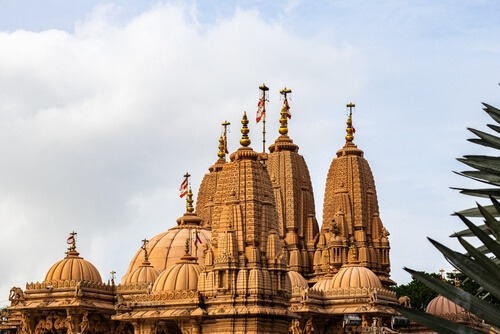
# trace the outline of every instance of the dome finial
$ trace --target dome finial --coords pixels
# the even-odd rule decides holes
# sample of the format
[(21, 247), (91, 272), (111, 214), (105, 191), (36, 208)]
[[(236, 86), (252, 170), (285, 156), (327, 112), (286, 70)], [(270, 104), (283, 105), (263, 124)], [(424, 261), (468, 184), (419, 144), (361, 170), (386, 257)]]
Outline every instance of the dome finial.
[(246, 113), (247, 112), (244, 112), (243, 117), (241, 121), (242, 126), (241, 130), (242, 136), (240, 140), (240, 144), (244, 147), (248, 147), (251, 143), (251, 141), (248, 135), (248, 134), (250, 131), (248, 127), (248, 123), (249, 123)]
[(68, 250), (67, 254), (71, 253), (76, 252), (76, 238), (77, 232), (72, 231), (67, 239), (67, 244), (69, 244)]
[(355, 104), (351, 102), (346, 105), (346, 106), (349, 110), (349, 112), (346, 124), (347, 124), (346, 130), (346, 134), (345, 138), (348, 143), (352, 142), (354, 138), (355, 129), (354, 128), (352, 125), (352, 114), (354, 107), (355, 109)]
[(282, 135), (287, 135), (288, 131), (288, 127), (287, 120), (291, 118), (291, 114), (289, 110), (290, 108), (288, 102), (287, 94), (292, 93), (291, 89), (284, 87), (281, 91), (280, 89), (280, 94), (283, 95), (284, 100), (283, 101), (283, 105), (280, 114), (280, 124), (279, 133)]
[(192, 213), (194, 212), (193, 201), (193, 194), (191, 188), (191, 186), (189, 186), (189, 189), (187, 194), (186, 203), (186, 212), (188, 213)]
[(222, 134), (219, 138), (219, 143), (218, 148), (219, 150), (217, 155), (221, 160), (225, 160), (226, 153), (225, 152), (225, 142), (224, 137)]
[(144, 252), (144, 262), (148, 262), (148, 259), (149, 255), (146, 247), (149, 242), (149, 240), (145, 239), (143, 239), (142, 242), (143, 243), (141, 247), (141, 248)]

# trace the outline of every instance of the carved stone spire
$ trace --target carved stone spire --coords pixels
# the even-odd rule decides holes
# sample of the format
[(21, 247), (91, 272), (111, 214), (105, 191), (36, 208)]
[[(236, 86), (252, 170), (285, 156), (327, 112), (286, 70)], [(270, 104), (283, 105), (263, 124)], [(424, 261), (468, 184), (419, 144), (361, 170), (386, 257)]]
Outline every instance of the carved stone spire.
[[(315, 262), (315, 270), (317, 275), (325, 274), (332, 265), (335, 272), (344, 264), (351, 263), (358, 263), (376, 273), (385, 285), (393, 284), (389, 277), (390, 269), (388, 239), (382, 237), (385, 229), (379, 216), (378, 202), (374, 179), (369, 165), (362, 152), (353, 142), (355, 129), (352, 124), (352, 112), (355, 105), (351, 102), (346, 106), (349, 109), (344, 147), (338, 151), (330, 166), (326, 182), (323, 209), (323, 220), (321, 234), (325, 236), (326, 244), (318, 248), (325, 249), (326, 255), (320, 263)], [(333, 240), (344, 240), (333, 245)], [(338, 233), (334, 236), (333, 232), (334, 228)]]

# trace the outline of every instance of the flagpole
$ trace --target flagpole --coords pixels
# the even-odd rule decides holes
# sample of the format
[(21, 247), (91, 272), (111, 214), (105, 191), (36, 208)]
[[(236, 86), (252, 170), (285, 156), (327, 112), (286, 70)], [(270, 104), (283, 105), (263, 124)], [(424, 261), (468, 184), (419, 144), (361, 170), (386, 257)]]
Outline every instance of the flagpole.
[(262, 92), (262, 98), (261, 96), (262, 106), (261, 105), (262, 110), (263, 132), (262, 130), (263, 138), (263, 152), (265, 152), (265, 145), (266, 141), (265, 137), (266, 133), (266, 126), (265, 128), (266, 122), (266, 112), (265, 107), (266, 97), (266, 93), (269, 89), (264, 83), (260, 85), (259, 88)]
[(226, 120), (221, 124), (223, 126), (224, 130), (223, 129), (224, 143), (224, 153), (227, 154), (229, 153), (228, 149), (227, 138), (227, 129), (228, 127), (231, 123)]

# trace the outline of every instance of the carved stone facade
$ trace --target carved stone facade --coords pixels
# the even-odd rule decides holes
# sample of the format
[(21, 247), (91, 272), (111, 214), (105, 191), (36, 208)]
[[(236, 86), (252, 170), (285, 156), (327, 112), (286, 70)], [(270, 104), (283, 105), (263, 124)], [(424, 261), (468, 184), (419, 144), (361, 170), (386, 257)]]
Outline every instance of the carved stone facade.
[[(77, 253), (73, 234), (68, 240), (70, 247), (66, 257), (50, 268), (45, 281), (27, 284), (26, 289), (13, 288), (10, 295), (11, 305), (2, 315), (4, 329), (23, 334), (44, 333), (70, 334), (74, 333), (155, 334), (168, 333), (191, 334), (214, 333), (268, 333), (321, 334), (353, 332), (393, 332), (389, 327), (396, 312), (390, 307), (398, 302), (391, 289), (388, 233), (380, 217), (374, 179), (363, 153), (353, 142), (352, 114), (348, 117), (346, 142), (333, 159), (326, 181), (322, 228), (317, 223), (313, 188), (305, 159), (298, 152), (299, 148), (288, 135), (289, 107), (285, 88), (278, 137), (266, 152), (258, 153), (250, 147), (248, 120), (245, 113), (242, 120), (240, 147), (228, 156), (226, 130), (219, 140), (219, 150), (215, 164), (210, 167), (200, 186), (195, 213), (191, 188), (187, 193), (186, 213), (176, 221), (178, 225), (146, 241), (133, 257), (121, 284), (103, 283), (97, 269)], [(265, 108), (265, 89), (261, 86), (264, 94), (259, 106)]]

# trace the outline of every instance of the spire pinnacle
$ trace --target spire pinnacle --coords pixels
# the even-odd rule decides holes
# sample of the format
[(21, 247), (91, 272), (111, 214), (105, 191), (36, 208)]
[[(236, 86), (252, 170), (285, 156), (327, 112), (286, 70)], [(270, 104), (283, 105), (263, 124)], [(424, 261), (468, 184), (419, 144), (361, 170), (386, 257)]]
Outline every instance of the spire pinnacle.
[(243, 117), (241, 121), (242, 126), (241, 130), (242, 136), (240, 140), (240, 144), (244, 147), (248, 147), (250, 145), (251, 141), (248, 135), (248, 134), (250, 131), (248, 127), (248, 123), (249, 123), (246, 113), (247, 112), (244, 112)]
[(142, 242), (143, 243), (141, 247), (141, 248), (144, 252), (144, 262), (148, 262), (149, 255), (146, 247), (149, 242), (149, 240), (145, 239), (143, 239)]
[(186, 200), (186, 212), (188, 213), (192, 213), (194, 212), (193, 201), (193, 194), (191, 188), (191, 186), (189, 186), (189, 187)]
[(223, 135), (222, 134), (219, 138), (219, 143), (218, 148), (219, 150), (217, 156), (218, 154), (219, 159), (223, 159), (225, 160), (226, 153), (225, 150), (226, 146), (225, 144), (225, 140)]
[(73, 231), (72, 231), (67, 239), (67, 244), (71, 245), (68, 248), (68, 253), (72, 252), (76, 252), (76, 238), (77, 232)]
[(355, 129), (352, 124), (352, 114), (354, 107), (355, 109), (355, 104), (351, 102), (346, 105), (346, 107), (350, 110), (347, 112), (349, 112), (346, 124), (347, 124), (346, 130), (346, 134), (345, 138), (347, 143), (349, 143), (353, 141), (354, 137)]
[(280, 94), (283, 95), (284, 100), (283, 101), (283, 105), (280, 114), (280, 124), (279, 133), (282, 135), (287, 135), (288, 131), (288, 128), (287, 119), (291, 118), (291, 114), (289, 111), (290, 108), (288, 102), (287, 94), (292, 93), (291, 89), (284, 87), (281, 91), (280, 89)]

